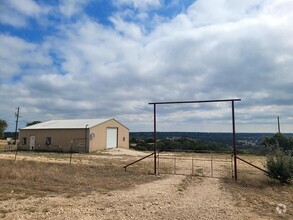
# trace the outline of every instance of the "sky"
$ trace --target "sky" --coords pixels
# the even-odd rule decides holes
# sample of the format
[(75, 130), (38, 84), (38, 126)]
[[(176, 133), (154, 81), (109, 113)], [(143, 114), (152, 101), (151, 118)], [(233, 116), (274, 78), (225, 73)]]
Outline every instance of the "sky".
[[(236, 132), (277, 132), (277, 117), (280, 116), (281, 131), (293, 133), (293, 0), (112, 0), (0, 0), (0, 118), (6, 120), (9, 126), (6, 131), (14, 131), (16, 106), (20, 108), (19, 128), (25, 127), (27, 122), (63, 119), (115, 118), (133, 131), (153, 131), (153, 107), (149, 102), (240, 98), (241, 102), (235, 102)], [(157, 106), (158, 131), (231, 132), (231, 102), (227, 103), (213, 103)]]

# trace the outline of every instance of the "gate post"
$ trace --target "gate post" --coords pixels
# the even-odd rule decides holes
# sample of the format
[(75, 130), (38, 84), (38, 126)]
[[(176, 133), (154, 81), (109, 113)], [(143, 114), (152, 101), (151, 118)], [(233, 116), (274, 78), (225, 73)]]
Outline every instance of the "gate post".
[(233, 135), (233, 149), (234, 165), (234, 176), (236, 182), (237, 180), (237, 165), (236, 150), (236, 141), (235, 126), (235, 119), (234, 104), (234, 100), (232, 100), (232, 119)]
[(154, 104), (154, 132), (153, 136), (154, 142), (154, 175), (158, 174), (157, 173), (157, 169), (156, 160), (157, 156), (156, 158), (157, 151), (157, 147), (156, 132), (156, 104)]

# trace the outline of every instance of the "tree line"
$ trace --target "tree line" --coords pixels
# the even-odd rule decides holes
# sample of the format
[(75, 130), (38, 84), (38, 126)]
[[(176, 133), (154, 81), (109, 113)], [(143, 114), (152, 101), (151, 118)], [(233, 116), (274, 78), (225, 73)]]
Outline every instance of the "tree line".
[[(8, 125), (6, 121), (2, 119), (0, 119), (0, 139), (5, 139), (9, 137), (14, 138), (15, 136), (15, 132), (5, 132), (6, 128), (7, 130)], [(26, 123), (26, 126), (29, 126), (34, 125), (42, 122), (40, 121), (34, 121)], [(18, 133), (17, 131), (17, 135), (18, 137)]]

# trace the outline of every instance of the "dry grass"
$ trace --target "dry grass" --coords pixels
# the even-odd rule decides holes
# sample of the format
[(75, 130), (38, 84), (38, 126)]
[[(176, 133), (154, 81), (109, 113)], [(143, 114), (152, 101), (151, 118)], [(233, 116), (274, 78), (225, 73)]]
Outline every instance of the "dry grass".
[[(259, 215), (267, 218), (268, 219), (293, 219), (293, 185), (282, 185), (278, 182), (269, 178), (263, 174), (258, 173), (257, 175), (254, 175), (242, 173), (239, 177), (239, 181), (237, 182), (227, 179), (223, 181), (223, 188), (228, 191), (232, 194), (237, 206), (248, 207)], [(281, 203), (287, 205), (287, 210), (285, 214), (281, 215), (276, 213), (276, 206)]]
[(16, 148), (15, 145), (8, 145), (8, 144), (7, 140), (1, 140), (0, 138), (0, 151), (9, 150), (14, 150)]
[(0, 150), (4, 150), (7, 144), (7, 141), (5, 140), (0, 140)]
[[(0, 159), (0, 200), (17, 199), (24, 199), (30, 196), (36, 197), (62, 195), (65, 197), (85, 196), (93, 192), (97, 192), (105, 194), (111, 194), (111, 191), (122, 189), (129, 189), (136, 185), (157, 180), (158, 177), (148, 174), (153, 172), (153, 159), (149, 158), (134, 165), (129, 167), (124, 173), (123, 166), (139, 158), (136, 157), (106, 156), (100, 155), (78, 154), (73, 154), (73, 164), (69, 165), (69, 154), (26, 152), (19, 152), (17, 161), (7, 158), (14, 158), (14, 153), (3, 153), (2, 157), (8, 159)], [(227, 191), (231, 193), (237, 206), (242, 207), (246, 207), (259, 215), (267, 219), (293, 219), (293, 186), (282, 186), (278, 182), (268, 178), (260, 172), (253, 172), (257, 175), (248, 174), (239, 162), (239, 167), (243, 172), (239, 172), (239, 182), (235, 182), (230, 178), (221, 180), (221, 184), (222, 190)], [(178, 192), (185, 191), (192, 182), (201, 180), (202, 179), (194, 176), (187, 176), (178, 186)], [(264, 157), (246, 156), (244, 159), (255, 163), (260, 166), (264, 161)], [(280, 203), (287, 205), (287, 213), (279, 216), (276, 212), (276, 206)], [(167, 164), (160, 160), (160, 171), (170, 172), (173, 168), (173, 163)], [(188, 160), (180, 165), (185, 169), (190, 169), (191, 164)], [(4, 217), (9, 210), (0, 209), (0, 217)], [(220, 168), (226, 170), (231, 166)], [(226, 155), (219, 155), (220, 159)], [(200, 155), (202, 159), (206, 155)], [(250, 171), (255, 171), (253, 167)], [(33, 209), (28, 212), (36, 211)], [(45, 208), (42, 212), (46, 212)]]
[[(255, 212), (259, 214), (260, 216), (264, 216), (269, 219), (293, 219), (293, 185), (284, 185), (280, 184), (277, 180), (272, 179), (266, 176), (263, 172), (256, 169), (238, 160), (237, 162), (238, 170), (238, 183), (230, 179), (223, 180), (223, 185), (226, 190), (231, 192), (238, 206), (247, 207), (251, 208)], [(238, 156), (252, 163), (257, 166), (265, 169), (265, 165), (266, 157), (262, 156), (246, 155)], [(276, 212), (276, 208), (279, 203), (287, 205), (287, 209), (286, 214), (281, 215)]]
[(121, 161), (117, 159), (115, 161), (98, 158), (99, 162), (94, 165), (77, 164), (47, 163), (35, 161), (26, 161), (0, 160), (0, 196), (1, 200), (6, 200), (11, 198), (22, 199), (32, 196), (38, 197), (47, 195), (62, 194), (67, 197), (78, 195), (88, 194), (92, 192), (108, 193), (110, 191), (121, 189), (126, 189), (138, 184), (156, 180), (157, 177), (150, 175), (146, 175), (144, 167), (144, 163), (133, 172), (124, 172)]
[(180, 183), (177, 187), (178, 187), (178, 191), (184, 191), (193, 184), (197, 184), (201, 182), (202, 182), (202, 178), (197, 176), (187, 175)]

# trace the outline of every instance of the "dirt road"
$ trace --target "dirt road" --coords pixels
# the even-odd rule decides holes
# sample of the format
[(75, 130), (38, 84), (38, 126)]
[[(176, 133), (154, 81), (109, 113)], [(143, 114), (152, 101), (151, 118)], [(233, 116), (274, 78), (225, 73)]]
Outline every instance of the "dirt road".
[(170, 175), (163, 178), (158, 177), (157, 181), (140, 185), (129, 190), (118, 190), (105, 194), (95, 193), (90, 195), (67, 198), (61, 195), (56, 195), (51, 197), (39, 198), (30, 198), (22, 200), (7, 200), (0, 203), (2, 207), (11, 211), (5, 215), (5, 219), (105, 219), (262, 219), (249, 209), (236, 207), (229, 193), (221, 189), (220, 179), (212, 178), (204, 178), (174, 175)]

